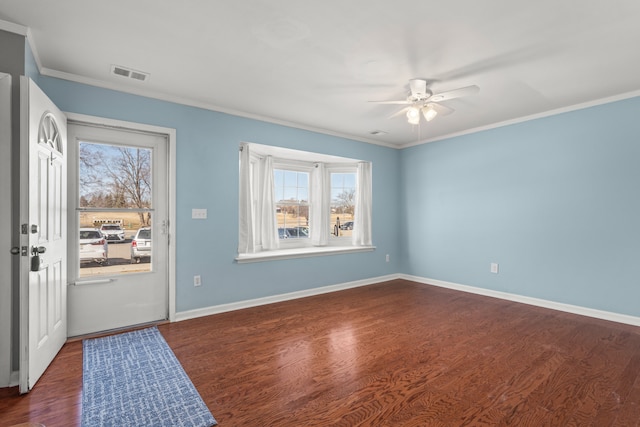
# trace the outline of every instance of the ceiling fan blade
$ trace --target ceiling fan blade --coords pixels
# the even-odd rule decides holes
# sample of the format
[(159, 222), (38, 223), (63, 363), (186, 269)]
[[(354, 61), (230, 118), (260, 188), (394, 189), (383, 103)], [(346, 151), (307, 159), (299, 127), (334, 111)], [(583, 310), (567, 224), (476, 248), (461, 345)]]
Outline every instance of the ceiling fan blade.
[(409, 110), (410, 107), (406, 107), (402, 109), (393, 114), (388, 117), (390, 119), (396, 117), (405, 113)]
[(470, 95), (477, 94), (480, 88), (474, 85), (469, 86), (453, 90), (436, 94), (434, 94), (428, 101), (439, 102)]
[(410, 104), (412, 103), (406, 100), (401, 100), (403, 101), (397, 100), (399, 101), (368, 101), (369, 103), (386, 104), (405, 105)]
[(444, 105), (436, 103), (430, 103), (432, 102), (428, 103), (432, 105), (434, 110), (436, 110), (439, 116), (445, 116), (450, 114), (454, 112), (455, 111), (454, 109)]

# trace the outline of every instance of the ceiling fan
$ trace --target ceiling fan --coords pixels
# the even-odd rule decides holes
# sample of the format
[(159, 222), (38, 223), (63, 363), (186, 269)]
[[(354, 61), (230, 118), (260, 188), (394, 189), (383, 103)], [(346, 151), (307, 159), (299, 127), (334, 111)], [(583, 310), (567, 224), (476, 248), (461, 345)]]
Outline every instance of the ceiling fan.
[(411, 79), (409, 82), (410, 92), (405, 100), (391, 101), (368, 101), (373, 103), (406, 105), (408, 106), (390, 116), (390, 118), (405, 113), (410, 124), (417, 125), (420, 121), (420, 114), (421, 112), (427, 122), (433, 120), (438, 114), (445, 115), (452, 113), (453, 109), (438, 102), (475, 94), (479, 92), (479, 87), (475, 85), (468, 86), (441, 93), (435, 94), (427, 88), (428, 82), (423, 79)]

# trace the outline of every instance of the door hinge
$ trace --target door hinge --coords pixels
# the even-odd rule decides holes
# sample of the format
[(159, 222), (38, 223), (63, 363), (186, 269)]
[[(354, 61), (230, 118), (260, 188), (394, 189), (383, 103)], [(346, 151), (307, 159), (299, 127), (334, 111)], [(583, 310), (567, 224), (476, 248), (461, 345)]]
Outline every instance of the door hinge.
[(28, 234), (28, 224), (22, 224), (21, 227), (21, 234), (26, 234), (24, 235)]

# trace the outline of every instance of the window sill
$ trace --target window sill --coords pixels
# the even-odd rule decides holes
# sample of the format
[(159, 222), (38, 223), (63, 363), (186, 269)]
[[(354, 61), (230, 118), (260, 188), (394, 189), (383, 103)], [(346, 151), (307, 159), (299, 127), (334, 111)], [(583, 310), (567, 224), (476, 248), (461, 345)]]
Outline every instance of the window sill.
[(249, 254), (240, 254), (235, 259), (238, 264), (278, 260), (333, 255), (347, 253), (368, 252), (376, 250), (376, 246), (356, 246), (352, 247), (340, 246), (325, 246), (323, 247), (314, 247), (287, 249), (282, 249)]

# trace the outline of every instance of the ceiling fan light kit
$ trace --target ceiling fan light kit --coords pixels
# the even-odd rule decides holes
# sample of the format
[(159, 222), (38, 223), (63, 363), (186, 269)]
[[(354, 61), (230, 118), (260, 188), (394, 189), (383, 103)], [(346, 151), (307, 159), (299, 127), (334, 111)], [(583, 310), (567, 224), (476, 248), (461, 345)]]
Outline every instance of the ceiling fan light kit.
[(422, 112), (425, 119), (428, 122), (434, 119), (438, 113), (435, 109), (433, 105), (434, 104), (429, 103), (424, 107), (422, 108)]
[(415, 125), (419, 124), (420, 118), (420, 111), (418, 108), (414, 106), (415, 107), (410, 107), (407, 111), (406, 115), (408, 120), (408, 123)]
[(435, 118), (439, 112), (445, 115), (453, 112), (453, 108), (437, 103), (439, 102), (470, 95), (475, 94), (479, 92), (479, 87), (474, 85), (460, 88), (445, 92), (434, 94), (428, 87), (427, 80), (421, 79), (410, 79), (409, 84), (410, 92), (405, 100), (385, 101), (368, 101), (383, 104), (409, 105), (391, 116), (394, 117), (405, 112), (409, 124), (416, 125), (420, 124), (420, 112), (423, 116), (428, 123)]

